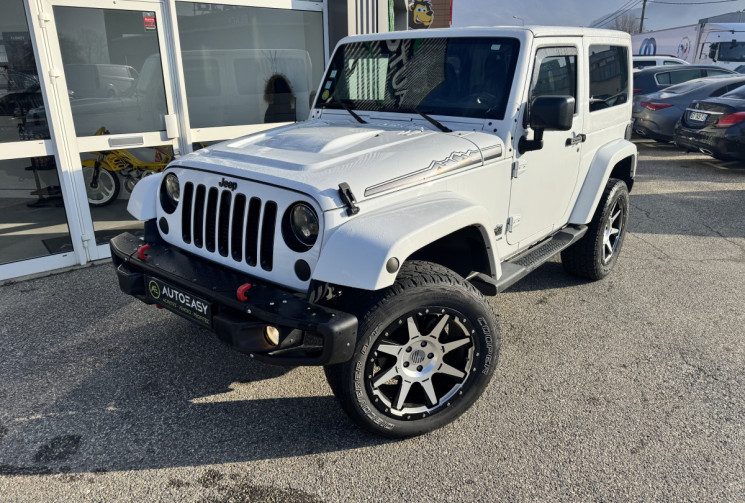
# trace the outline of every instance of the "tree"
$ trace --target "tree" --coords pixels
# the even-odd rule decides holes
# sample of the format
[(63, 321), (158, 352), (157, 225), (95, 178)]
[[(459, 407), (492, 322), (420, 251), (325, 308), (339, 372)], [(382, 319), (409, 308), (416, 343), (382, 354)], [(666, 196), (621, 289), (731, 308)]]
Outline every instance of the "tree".
[(612, 29), (626, 32), (632, 35), (639, 33), (639, 19), (632, 13), (628, 12), (618, 16), (613, 19), (612, 22), (606, 24), (606, 27)]

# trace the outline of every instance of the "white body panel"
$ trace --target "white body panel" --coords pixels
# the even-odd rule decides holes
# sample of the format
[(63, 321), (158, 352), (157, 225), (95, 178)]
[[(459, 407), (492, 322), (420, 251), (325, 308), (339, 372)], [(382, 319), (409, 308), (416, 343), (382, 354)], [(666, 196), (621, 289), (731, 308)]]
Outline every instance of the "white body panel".
[[(178, 174), (183, 192), (186, 183), (231, 193), (243, 195), (277, 203), (277, 222), (272, 242), (273, 264), (272, 270), (246, 264), (246, 257), (210, 251), (184, 238), (183, 221), (182, 204), (170, 215), (158, 204), (160, 177), (147, 177), (136, 187), (129, 210), (139, 219), (157, 218), (167, 220), (169, 231), (163, 239), (198, 256), (298, 291), (307, 290), (310, 280), (300, 281), (293, 268), (299, 259), (309, 263), (313, 280), (374, 291), (392, 284), (397, 274), (386, 271), (387, 260), (395, 257), (401, 263), (423, 247), (464, 228), (478, 229), (488, 260), (486, 274), (496, 279), (501, 275), (500, 261), (520, 252), (571, 222), (582, 221), (593, 212), (614, 162), (633, 156), (635, 166), (635, 147), (622, 139), (631, 114), (631, 102), (590, 113), (586, 57), (591, 44), (629, 45), (629, 36), (615, 31), (555, 27), (521, 28), (510, 27), (438, 30), (421, 33), (395, 33), (398, 38), (477, 36), (504, 36), (519, 39), (521, 47), (503, 120), (433, 116), (454, 131), (442, 132), (416, 113), (386, 113), (355, 110), (367, 124), (361, 124), (345, 110), (313, 108), (309, 121), (262, 132), (209, 147), (175, 160), (165, 171)], [(534, 134), (522, 125), (537, 48), (573, 46), (577, 54), (577, 107), (571, 131), (546, 132), (542, 149), (518, 155), (519, 138)], [(299, 200), (309, 204), (319, 215), (320, 232), (316, 244), (306, 252), (294, 252), (285, 245), (279, 223), (286, 209)], [(353, 215), (337, 189), (342, 182), (349, 185), (359, 212)], [(523, 227), (510, 236), (505, 227), (509, 217), (517, 212), (524, 214)], [(388, 34), (354, 37), (354, 41), (387, 39)], [(585, 142), (569, 147), (566, 141), (585, 134)], [(513, 165), (525, 164), (526, 170), (513, 178)]]

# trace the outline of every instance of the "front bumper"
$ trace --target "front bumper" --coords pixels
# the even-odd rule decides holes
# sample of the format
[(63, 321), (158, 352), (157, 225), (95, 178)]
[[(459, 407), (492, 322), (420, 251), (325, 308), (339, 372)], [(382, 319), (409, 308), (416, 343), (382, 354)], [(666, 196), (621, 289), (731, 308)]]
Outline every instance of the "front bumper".
[[(144, 260), (138, 258), (138, 249), (146, 243), (130, 233), (124, 233), (112, 239), (110, 243), (112, 257), (121, 290), (149, 304), (157, 304), (189, 319), (195, 321), (166, 303), (155, 300), (148, 292), (146, 283), (149, 278), (155, 278), (211, 303), (210, 320), (201, 325), (210, 327), (221, 340), (237, 350), (260, 360), (279, 365), (325, 365), (343, 362), (351, 358), (355, 347), (358, 321), (354, 315), (313, 304), (296, 294), (189, 254), (158, 239), (148, 239), (149, 248), (144, 252)], [(280, 340), (278, 346), (272, 346), (263, 335), (266, 325), (280, 329)], [(251, 288), (245, 292), (246, 301), (239, 300), (236, 293), (239, 287), (250, 282)]]

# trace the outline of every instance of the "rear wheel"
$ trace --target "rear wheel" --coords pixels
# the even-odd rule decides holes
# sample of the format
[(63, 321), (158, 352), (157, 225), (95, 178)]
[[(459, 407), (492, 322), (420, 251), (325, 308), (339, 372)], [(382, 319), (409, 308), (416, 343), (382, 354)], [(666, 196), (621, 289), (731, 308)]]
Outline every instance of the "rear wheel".
[(599, 280), (610, 274), (615, 264), (625, 237), (629, 208), (629, 196), (626, 184), (621, 180), (610, 178), (586, 234), (576, 243), (561, 253), (562, 264), (567, 271), (573, 274), (593, 280)]
[(357, 423), (369, 431), (389, 437), (408, 437), (428, 432), (451, 422), (468, 409), (482, 393), (492, 376), (498, 357), (500, 339), (496, 316), (486, 300), (470, 284), (448, 269), (432, 263), (412, 261), (404, 264), (394, 285), (365, 299), (353, 299), (361, 305), (358, 343), (353, 358), (348, 362), (326, 367), (325, 371), (331, 387), (347, 414)]

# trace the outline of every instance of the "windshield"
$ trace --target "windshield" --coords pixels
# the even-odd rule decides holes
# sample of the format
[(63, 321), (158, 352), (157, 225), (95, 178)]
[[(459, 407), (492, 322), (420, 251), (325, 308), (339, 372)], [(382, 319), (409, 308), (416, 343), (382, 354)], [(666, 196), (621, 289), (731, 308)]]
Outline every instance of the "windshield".
[(496, 119), (503, 119), (512, 83), (519, 50), (519, 41), (511, 38), (426, 38), (422, 39), (400, 39), (351, 43), (339, 47), (328, 69), (316, 106), (322, 108), (343, 108), (341, 104), (357, 110), (396, 112), (408, 112), (414, 109), (427, 114)]
[(718, 60), (726, 62), (745, 62), (745, 42), (731, 41), (733, 42), (720, 42), (719, 47)]

